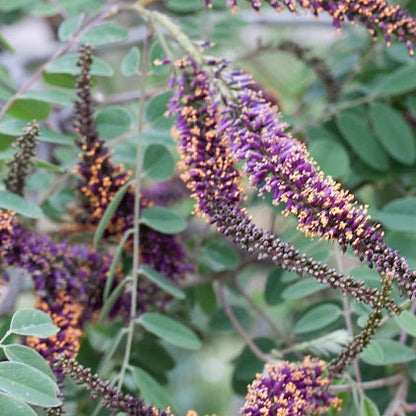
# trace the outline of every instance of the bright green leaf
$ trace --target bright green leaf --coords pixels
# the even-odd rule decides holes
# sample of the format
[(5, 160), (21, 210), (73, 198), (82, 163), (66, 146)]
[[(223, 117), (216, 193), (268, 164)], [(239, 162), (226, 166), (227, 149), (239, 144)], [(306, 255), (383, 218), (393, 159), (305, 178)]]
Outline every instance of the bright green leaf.
[(55, 407), (61, 404), (57, 397), (58, 391), (58, 387), (54, 381), (42, 372), (23, 363), (11, 362), (0, 362), (0, 389), (17, 399), (33, 405), (45, 407)]
[(7, 415), (14, 416), (37, 416), (37, 413), (30, 407), (25, 403), (17, 400), (3, 393), (0, 393), (0, 406), (1, 414), (5, 416)]
[(97, 125), (97, 129), (101, 137), (105, 139), (112, 139), (120, 136), (128, 132), (130, 128), (131, 123), (131, 119), (130, 115), (124, 108), (115, 106), (116, 107), (108, 107), (104, 109), (97, 113), (96, 119)]
[(175, 162), (172, 155), (168, 149), (164, 146), (159, 144), (152, 144), (147, 147), (145, 151), (143, 165), (145, 173), (150, 179), (156, 180), (160, 181), (169, 179), (173, 175), (175, 167)]
[(197, 336), (187, 327), (171, 318), (157, 313), (144, 313), (139, 317), (138, 322), (140, 324), (147, 330), (165, 341), (182, 348), (194, 350), (201, 348), (201, 342)]
[[(80, 67), (76, 64), (79, 58), (78, 54), (67, 54), (57, 59), (55, 62), (54, 62), (47, 66), (46, 71), (51, 74), (60, 74), (79, 75), (81, 71)], [(110, 77), (113, 76), (114, 72), (112, 68), (107, 63), (102, 60), (95, 57), (91, 67), (90, 75)]]
[(410, 335), (414, 337), (416, 337), (416, 316), (412, 313), (406, 310), (404, 310), (400, 315), (395, 317), (396, 322), (397, 322), (401, 329), (405, 331)]
[(47, 338), (55, 334), (59, 331), (58, 327), (54, 326), (53, 322), (50, 316), (39, 310), (27, 308), (17, 310), (12, 318), (11, 322), (10, 331), (16, 334), (28, 336), (36, 336), (40, 338)]
[(146, 121), (153, 125), (162, 119), (168, 118), (165, 115), (168, 108), (169, 101), (172, 96), (172, 92), (165, 92), (154, 97), (148, 104), (146, 110)]
[(22, 95), (22, 98), (27, 99), (35, 100), (53, 105), (57, 105), (65, 107), (72, 107), (74, 98), (72, 94), (56, 90), (45, 90), (43, 91), (29, 91)]
[(344, 138), (350, 145), (353, 150), (362, 161), (376, 170), (384, 171), (389, 168), (389, 162), (387, 156), (379, 145), (375, 136), (370, 131), (367, 121), (363, 118), (352, 112), (344, 112), (336, 118), (336, 123)]
[[(361, 357), (362, 360), (367, 363), (372, 365), (381, 366), (403, 363), (411, 361), (416, 358), (416, 352), (411, 348), (396, 341), (389, 339), (375, 339), (364, 351)], [(374, 353), (377, 349), (381, 349), (383, 355)]]
[(204, 272), (207, 268), (208, 273), (224, 271), (225, 270), (233, 270), (237, 268), (241, 260), (240, 256), (233, 246), (221, 241), (216, 240), (208, 242), (201, 250), (199, 257), (200, 266), (203, 266)]
[(12, 104), (7, 113), (10, 116), (24, 120), (31, 121), (35, 119), (38, 120), (42, 120), (46, 119), (49, 115), (51, 109), (49, 104), (45, 102), (37, 100), (26, 98), (19, 98)]
[(412, 65), (404, 66), (385, 76), (381, 80), (375, 91), (376, 94), (381, 97), (385, 97), (402, 94), (416, 89), (416, 65)]
[(60, 41), (66, 41), (70, 39), (74, 34), (80, 26), (82, 21), (84, 17), (83, 13), (80, 14), (71, 18), (67, 19), (60, 24), (58, 31), (58, 37)]
[(9, 361), (14, 362), (18, 362), (26, 364), (32, 367), (37, 369), (48, 376), (54, 381), (55, 381), (54, 375), (50, 367), (43, 357), (39, 353), (33, 349), (29, 347), (23, 345), (15, 344), (8, 344), (10, 345), (5, 345), (3, 349), (5, 354)]
[(388, 105), (381, 103), (373, 103), (370, 107), (370, 117), (373, 127), (385, 150), (396, 160), (401, 163), (408, 165), (412, 165), (415, 161), (416, 153), (415, 138), (411, 128), (402, 115)]
[(154, 206), (156, 207), (147, 208), (143, 210), (142, 217), (141, 219), (142, 223), (155, 230), (165, 234), (176, 234), (184, 231), (187, 226), (187, 222), (180, 216), (174, 212), (169, 209), (162, 207)]
[(136, 383), (139, 389), (146, 401), (150, 404), (155, 406), (159, 408), (165, 408), (172, 404), (172, 401), (165, 389), (151, 376), (146, 372), (140, 368), (134, 367), (132, 372)]
[(295, 333), (305, 333), (313, 331), (324, 328), (337, 320), (342, 313), (341, 308), (334, 304), (324, 304), (310, 310), (299, 319), (296, 323), (294, 329)]
[(8, 191), (0, 191), (0, 208), (1, 208), (13, 211), (23, 216), (30, 218), (42, 218), (43, 214), (42, 210), (38, 206), (31, 202), (15, 194)]
[(121, 42), (127, 39), (128, 35), (128, 31), (122, 26), (114, 22), (107, 22), (95, 27), (91, 29), (87, 32), (82, 35), (81, 40), (82, 43), (96, 46), (97, 45), (105, 45), (117, 42)]
[(125, 57), (123, 59), (121, 63), (121, 71), (123, 75), (127, 76), (131, 76), (138, 73), (140, 62), (140, 50), (136, 47), (132, 47)]
[(380, 416), (380, 413), (376, 405), (372, 400), (365, 396), (362, 403), (362, 407), (361, 416)]
[(176, 285), (170, 280), (158, 272), (147, 265), (141, 265), (141, 272), (151, 281), (166, 292), (175, 297), (179, 299), (185, 299), (185, 293)]

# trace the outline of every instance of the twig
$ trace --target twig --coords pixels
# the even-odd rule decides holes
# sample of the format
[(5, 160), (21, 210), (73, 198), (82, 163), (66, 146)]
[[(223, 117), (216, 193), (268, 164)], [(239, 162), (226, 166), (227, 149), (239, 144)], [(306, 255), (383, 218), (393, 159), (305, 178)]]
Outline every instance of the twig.
[(217, 291), (219, 300), (224, 309), (225, 313), (233, 326), (237, 332), (241, 337), (256, 357), (257, 357), (262, 361), (267, 362), (269, 357), (260, 350), (257, 346), (251, 339), (242, 326), (241, 326), (233, 312), (226, 299), (223, 281), (219, 281), (217, 285)]
[[(354, 337), (354, 333), (352, 321), (351, 316), (351, 312), (349, 300), (346, 295), (342, 296), (343, 309), (343, 313), (345, 322), (349, 336), (352, 338)], [(343, 254), (338, 246), (334, 246), (335, 257), (336, 261), (338, 270), (341, 274), (345, 274), (345, 270), (343, 258)], [(361, 384), (362, 380), (358, 359), (358, 358), (353, 362), (354, 371), (356, 378), (357, 382)]]
[[(139, 91), (128, 91), (113, 95), (106, 97), (101, 94), (95, 94), (94, 101), (96, 105), (103, 106), (122, 104), (130, 102), (140, 100), (141, 96)], [(168, 86), (155, 90), (146, 92), (145, 98), (148, 99), (160, 94), (169, 90)]]
[(358, 388), (362, 390), (368, 390), (380, 388), (395, 385), (399, 383), (399, 382), (403, 380), (403, 375), (399, 374), (393, 376), (375, 380), (345, 385), (334, 385), (329, 388), (330, 393), (340, 393), (349, 391), (355, 388)]
[(82, 35), (83, 34), (90, 29), (108, 18), (113, 16), (118, 13), (118, 7), (116, 5), (110, 9), (102, 12), (83, 27), (76, 31), (69, 41), (60, 48), (42, 65), (38, 69), (30, 78), (26, 83), (22, 85), (18, 91), (8, 100), (0, 111), (0, 121), (10, 108), (19, 97), (27, 91), (42, 74), (46, 67), (48, 66), (70, 50), (73, 45), (77, 43)]
[[(408, 336), (408, 334), (406, 331), (402, 331), (400, 335), (399, 342), (403, 344), (405, 344), (407, 340)], [(416, 311), (416, 300), (413, 300), (410, 308), (409, 311), (410, 312), (414, 314)]]
[(398, 388), (393, 399), (390, 403), (383, 415), (384, 416), (397, 416), (404, 413), (402, 408), (405, 402), (408, 391), (409, 386), (409, 382), (407, 378), (404, 378)]

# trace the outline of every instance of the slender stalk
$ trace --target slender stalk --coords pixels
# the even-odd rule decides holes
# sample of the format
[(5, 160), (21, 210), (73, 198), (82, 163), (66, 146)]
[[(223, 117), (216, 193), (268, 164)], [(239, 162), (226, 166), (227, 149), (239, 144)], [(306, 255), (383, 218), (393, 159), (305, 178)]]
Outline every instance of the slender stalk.
[(224, 287), (223, 282), (218, 282), (217, 291), (219, 300), (223, 307), (226, 315), (237, 332), (241, 337), (256, 357), (258, 357), (261, 361), (268, 362), (268, 356), (261, 351), (257, 346), (251, 339), (244, 329), (240, 324), (237, 319), (232, 310), (226, 299)]
[(354, 383), (346, 385), (339, 385), (331, 386), (329, 389), (330, 392), (335, 394), (349, 391), (355, 388), (358, 388), (362, 390), (368, 390), (380, 388), (395, 385), (399, 383), (399, 382), (403, 380), (403, 376), (400, 374), (398, 374), (393, 376), (360, 383)]
[(135, 179), (135, 191), (133, 245), (133, 263), (132, 290), (131, 299), (130, 320), (128, 328), (125, 354), (120, 372), (118, 386), (119, 390), (123, 384), (126, 371), (129, 365), (134, 335), (135, 321), (137, 310), (137, 293), (139, 274), (139, 267), (140, 257), (139, 253), (140, 235), (140, 198), (141, 186), (142, 164), (143, 158), (141, 153), (142, 145), (144, 117), (144, 111), (146, 92), (146, 79), (149, 54), (149, 47), (152, 34), (148, 28), (148, 33), (144, 43), (140, 83), (140, 95), (138, 115), (138, 134)]

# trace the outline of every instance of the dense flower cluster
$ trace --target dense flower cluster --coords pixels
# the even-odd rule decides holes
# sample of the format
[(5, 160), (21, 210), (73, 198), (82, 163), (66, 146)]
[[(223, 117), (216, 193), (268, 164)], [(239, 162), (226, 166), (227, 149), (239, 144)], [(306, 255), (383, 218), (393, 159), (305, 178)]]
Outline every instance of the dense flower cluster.
[(5, 181), (6, 188), (10, 191), (19, 195), (23, 195), (23, 189), (28, 175), (29, 175), (31, 168), (31, 159), (35, 156), (36, 142), (36, 138), (39, 134), (39, 129), (37, 123), (30, 123), (24, 128), (22, 136), (16, 139), (15, 145), (18, 149), (13, 158), (9, 164), (9, 169), (7, 177)]
[[(172, 135), (177, 139), (181, 160), (182, 177), (197, 202), (196, 211), (207, 216), (211, 222), (216, 224), (220, 232), (233, 238), (235, 242), (250, 252), (258, 251), (260, 259), (269, 258), (285, 269), (301, 274), (305, 273), (314, 276), (317, 280), (349, 293), (359, 300), (374, 306), (377, 291), (364, 287), (362, 283), (341, 275), (327, 266), (308, 258), (289, 244), (281, 241), (278, 237), (255, 226), (240, 205), (243, 195), (239, 182), (239, 174), (234, 165), (235, 160), (232, 156), (231, 150), (227, 145), (226, 136), (218, 130), (218, 123), (221, 123), (221, 112), (215, 99), (215, 94), (207, 73), (191, 65), (191, 72), (187, 72), (178, 81), (177, 87), (170, 104), (170, 114), (177, 115), (177, 121)], [(390, 301), (389, 308), (394, 308), (394, 304)]]
[[(81, 150), (78, 171), (80, 175), (79, 189), (84, 198), (83, 206), (88, 215), (88, 224), (97, 224), (114, 196), (129, 180), (129, 173), (121, 166), (117, 166), (113, 163), (110, 150), (99, 136), (94, 119), (94, 110), (92, 101), (90, 68), (93, 60), (91, 46), (82, 46), (78, 63), (81, 69), (81, 74), (77, 78), (77, 91), (78, 99), (75, 103), (76, 117), (75, 126), (76, 130), (81, 137), (77, 143)], [(186, 271), (190, 270), (190, 265), (186, 263), (186, 251), (178, 237), (157, 232), (145, 226), (140, 226), (140, 250), (141, 262), (149, 265), (169, 278), (175, 283), (179, 283)], [(114, 237), (116, 241), (120, 241), (125, 232), (133, 228), (135, 196), (133, 188), (129, 187), (107, 227), (104, 237), (109, 238)], [(183, 190), (169, 181), (144, 192), (141, 199), (141, 207), (153, 205), (163, 205), (173, 203), (178, 196), (172, 193), (177, 189), (181, 190), (179, 195), (184, 195)], [(138, 297), (141, 301), (138, 309), (142, 311), (150, 306), (163, 307), (168, 299), (167, 295), (152, 283), (145, 279), (140, 279), (138, 287)], [(165, 193), (168, 187), (170, 194)]]
[(293, 138), (286, 131), (288, 126), (280, 121), (278, 111), (265, 100), (260, 91), (254, 91), (246, 87), (250, 82), (250, 77), (238, 71), (234, 71), (230, 76), (229, 83), (236, 88), (235, 104), (230, 103), (219, 123), (219, 134), (228, 139), (234, 157), (238, 160), (245, 161), (245, 170), (253, 185), (259, 189), (260, 196), (271, 191), (274, 204), (284, 203), (286, 207), (283, 213), (287, 215), (291, 213), (298, 217), (298, 228), (307, 235), (313, 237), (319, 237), (336, 240), (345, 251), (351, 245), (355, 254), (362, 260), (366, 259), (370, 267), (374, 265), (379, 273), (394, 272), (399, 284), (407, 290), (409, 297), (413, 297), (416, 292), (416, 279), (414, 274), (409, 268), (405, 258), (400, 256), (398, 252), (387, 247), (383, 240), (383, 233), (378, 224), (371, 223), (366, 206), (358, 205), (352, 194), (345, 190), (330, 177), (326, 177), (309, 155), (305, 145)]
[[(333, 20), (334, 27), (338, 29), (343, 25), (346, 20), (353, 22), (357, 21), (363, 24), (368, 30), (375, 40), (377, 37), (377, 30), (380, 30), (383, 34), (387, 43), (390, 44), (392, 35), (397, 37), (400, 42), (406, 43), (410, 53), (414, 53), (413, 48), (416, 41), (416, 21), (409, 13), (405, 11), (398, 5), (389, 4), (386, 0), (344, 0), (340, 1), (330, 0), (265, 0), (270, 6), (279, 11), (285, 8), (292, 12), (296, 11), (297, 7), (310, 11), (316, 16), (322, 13), (327, 13)], [(262, 0), (249, 0), (255, 11), (259, 11), (262, 4)], [(230, 2), (233, 9), (237, 8), (238, 0), (231, 0)], [(208, 6), (212, 5), (211, 0), (204, 0)]]
[(315, 358), (305, 357), (301, 365), (285, 362), (274, 365), (265, 365), (266, 374), (257, 374), (256, 379), (249, 385), (245, 404), (241, 411), (242, 415), (257, 416), (269, 415), (284, 416), (298, 416), (319, 415), (325, 413), (332, 407), (336, 409), (340, 407), (341, 401), (336, 397), (328, 393), (329, 380), (324, 377), (325, 363)]

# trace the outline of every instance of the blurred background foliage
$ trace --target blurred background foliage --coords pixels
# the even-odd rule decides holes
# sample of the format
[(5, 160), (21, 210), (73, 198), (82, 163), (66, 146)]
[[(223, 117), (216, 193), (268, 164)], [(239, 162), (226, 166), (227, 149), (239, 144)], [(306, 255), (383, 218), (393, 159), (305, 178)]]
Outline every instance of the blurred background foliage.
[[(250, 71), (270, 98), (277, 103), (296, 136), (307, 144), (311, 154), (322, 168), (354, 193), (363, 204), (369, 204), (372, 217), (384, 225), (388, 243), (407, 257), (411, 265), (416, 266), (416, 81), (416, 58), (409, 57), (405, 45), (394, 43), (387, 48), (382, 42), (374, 42), (363, 28), (347, 25), (343, 31), (335, 35), (330, 21), (303, 14), (276, 13), (266, 7), (258, 16), (247, 7), (232, 15), (223, 0), (214, 1), (214, 10), (207, 10), (200, 0), (154, 1), (152, 6), (174, 18), (192, 39), (209, 40), (216, 43), (207, 53), (232, 60), (234, 65)], [(137, 333), (132, 364), (145, 371), (127, 379), (127, 388), (136, 396), (138, 386), (147, 400), (164, 403), (166, 396), (179, 414), (194, 407), (202, 414), (235, 415), (242, 404), (247, 385), (264, 366), (244, 344), (233, 328), (217, 299), (210, 276), (224, 271), (231, 276), (228, 300), (238, 320), (263, 351), (284, 350), (285, 358), (296, 360), (299, 354), (311, 353), (329, 359), (348, 339), (344, 314), (351, 315), (354, 329), (361, 328), (369, 310), (353, 301), (346, 304), (340, 294), (311, 280), (302, 280), (267, 263), (260, 263), (243, 255), (202, 221), (190, 216), (194, 205), (190, 199), (174, 206), (190, 223), (185, 236), (191, 259), (197, 266), (196, 279), (186, 290), (186, 300), (173, 302), (170, 313), (189, 323), (203, 340), (203, 349), (189, 353), (170, 345), (148, 333)], [(42, 126), (35, 169), (27, 185), (27, 194), (40, 205), (45, 215), (37, 226), (44, 232), (60, 233), (59, 225), (65, 221), (76, 202), (73, 168), (77, 161), (77, 150), (72, 125), (77, 43), (88, 43), (94, 46), (96, 58), (93, 67), (96, 119), (100, 134), (114, 150), (114, 161), (134, 170), (137, 133), (138, 70), (145, 30), (137, 16), (123, 14), (90, 29), (76, 42), (70, 41), (86, 18), (97, 14), (104, 0), (0, 0), (1, 44), (0, 61), (0, 100), (5, 103), (40, 70), (42, 75), (14, 101), (0, 122), (0, 168), (3, 175), (7, 173), (6, 165), (15, 151), (12, 144), (27, 121), (38, 120)], [(153, 65), (153, 60), (164, 58), (161, 46), (154, 41), (150, 54), (143, 152), (146, 185), (172, 178), (178, 158), (170, 131), (173, 120), (164, 116), (170, 93), (167, 87), (170, 67)], [(415, 317), (410, 313), (387, 320), (359, 362), (364, 381), (390, 376), (399, 368), (406, 368), (412, 380), (416, 382)], [(379, 276), (347, 256), (339, 263), (339, 254), (331, 243), (308, 240), (296, 231), (295, 221), (281, 216), (279, 207), (272, 207), (267, 197), (263, 201), (251, 196), (248, 202), (250, 212), (258, 223), (272, 230), (310, 255), (377, 287)], [(79, 361), (108, 378), (118, 371), (123, 348), (108, 361), (106, 356), (122, 323), (106, 323), (90, 325), (83, 341)], [(341, 415), (380, 415), (391, 399), (392, 386), (362, 392), (359, 388), (343, 394), (344, 408)], [(70, 415), (110, 414), (106, 409), (94, 414), (95, 404), (69, 381), (66, 387)], [(29, 281), (23, 280), (22, 290), (16, 300), (18, 306), (33, 304)], [(67, 46), (65, 54), (45, 65), (55, 51)], [(412, 13), (416, 13), (416, 0), (400, 2)], [(416, 402), (416, 384), (411, 384), (408, 401)], [(253, 309), (253, 304), (270, 318), (272, 325)], [(9, 307), (0, 318), (5, 326), (8, 322)], [(158, 384), (150, 385), (145, 375), (151, 375)], [(179, 57), (180, 53), (172, 41), (170, 48)], [(91, 241), (91, 235), (78, 236), (84, 241)], [(243, 296), (249, 292), (250, 302)]]

